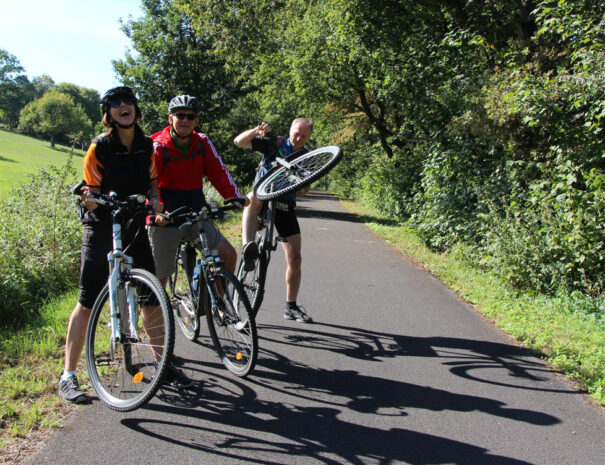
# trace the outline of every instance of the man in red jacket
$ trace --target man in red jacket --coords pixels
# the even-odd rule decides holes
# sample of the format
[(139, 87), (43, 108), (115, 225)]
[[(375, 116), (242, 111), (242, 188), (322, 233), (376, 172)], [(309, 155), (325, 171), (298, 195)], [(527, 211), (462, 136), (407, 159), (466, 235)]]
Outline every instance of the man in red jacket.
[[(184, 205), (199, 210), (204, 205), (203, 182), (204, 175), (225, 199), (236, 197), (242, 198), (242, 207), (250, 202), (241, 194), (213, 145), (206, 135), (195, 131), (199, 121), (198, 113), (199, 105), (197, 98), (187, 95), (178, 95), (172, 99), (169, 105), (169, 125), (164, 130), (152, 135), (161, 201), (168, 213)], [(175, 225), (166, 223), (161, 217), (156, 217), (156, 224), (148, 228), (156, 267), (156, 275), (165, 287), (174, 262), (173, 258), (182, 234)], [(211, 222), (207, 222), (205, 230), (212, 248), (217, 249), (227, 269), (234, 272), (237, 260), (237, 253), (230, 243)]]

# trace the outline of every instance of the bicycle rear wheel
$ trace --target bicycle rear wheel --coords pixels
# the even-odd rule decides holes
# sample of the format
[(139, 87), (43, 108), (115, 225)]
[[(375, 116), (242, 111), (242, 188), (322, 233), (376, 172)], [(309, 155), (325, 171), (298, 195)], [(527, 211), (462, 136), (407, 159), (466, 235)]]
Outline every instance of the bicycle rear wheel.
[(256, 362), (258, 351), (258, 341), (255, 320), (252, 314), (249, 302), (241, 284), (233, 274), (224, 268), (218, 268), (210, 278), (210, 288), (211, 298), (214, 302), (207, 314), (207, 320), (210, 334), (216, 351), (226, 368), (234, 374), (241, 377), (247, 376), (253, 368)]
[(133, 269), (124, 274), (118, 285), (127, 293), (134, 293), (135, 310), (134, 332), (130, 325), (130, 319), (121, 315), (130, 315), (126, 299), (118, 299), (118, 306), (120, 331), (120, 340), (116, 340), (112, 337), (111, 326), (111, 313), (108, 284), (103, 288), (93, 307), (87, 330), (86, 341), (86, 361), (89, 378), (98, 398), (112, 409), (119, 411), (130, 411), (145, 405), (157, 391), (161, 384), (164, 373), (173, 351), (174, 341), (174, 324), (169, 302), (166, 294), (156, 277), (145, 270)]
[(268, 252), (262, 249), (263, 238), (262, 236), (257, 239), (257, 246), (259, 251), (259, 256), (255, 261), (255, 265), (253, 269), (249, 271), (244, 270), (244, 261), (242, 257), (238, 270), (237, 276), (250, 303), (252, 316), (256, 317), (262, 303), (264, 296), (265, 286), (269, 257)]
[(198, 339), (200, 328), (198, 307), (201, 303), (199, 300), (199, 284), (197, 291), (193, 290), (191, 281), (193, 272), (195, 266), (196, 254), (195, 249), (191, 247), (179, 247), (175, 259), (174, 272), (170, 274), (168, 287), (170, 300), (175, 317), (183, 334), (187, 339), (192, 341)]
[(270, 200), (301, 189), (328, 173), (342, 158), (342, 150), (337, 146), (327, 146), (299, 155), (293, 154), (285, 159), (292, 167), (286, 167), (278, 163), (261, 178), (256, 184), (254, 188), (254, 194), (261, 200)]

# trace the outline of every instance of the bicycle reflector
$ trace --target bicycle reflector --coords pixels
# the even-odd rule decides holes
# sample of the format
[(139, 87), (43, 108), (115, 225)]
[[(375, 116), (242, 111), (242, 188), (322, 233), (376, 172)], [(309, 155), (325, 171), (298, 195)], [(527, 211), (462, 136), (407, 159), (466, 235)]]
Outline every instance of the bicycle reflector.
[(144, 377), (144, 374), (141, 372), (137, 372), (133, 377), (133, 383), (138, 383), (142, 381)]

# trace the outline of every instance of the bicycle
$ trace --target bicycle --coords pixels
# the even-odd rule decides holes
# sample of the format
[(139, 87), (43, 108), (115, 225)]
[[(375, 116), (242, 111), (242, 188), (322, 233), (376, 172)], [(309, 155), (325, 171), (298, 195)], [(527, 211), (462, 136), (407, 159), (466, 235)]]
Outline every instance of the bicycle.
[(278, 241), (286, 241), (286, 239), (274, 235), (275, 215), (279, 197), (299, 190), (324, 176), (338, 164), (342, 158), (342, 149), (337, 146), (327, 146), (304, 153), (296, 152), (284, 158), (277, 156), (274, 166), (261, 178), (257, 181), (254, 187), (254, 193), (259, 200), (268, 200), (261, 209), (255, 239), (259, 253), (252, 270), (245, 271), (243, 256), (238, 266), (237, 276), (243, 286), (252, 306), (252, 315), (255, 317), (262, 303), (264, 296), (266, 277), (271, 252), (276, 250)]
[[(181, 229), (192, 229), (188, 239), (182, 240), (179, 245), (175, 257), (174, 270), (169, 276), (168, 293), (176, 319), (185, 337), (190, 340), (195, 340), (199, 336), (201, 316), (206, 316), (209, 332), (215, 348), (222, 362), (229, 371), (240, 377), (246, 377), (254, 367), (258, 352), (258, 342), (256, 325), (248, 298), (241, 284), (229, 270), (225, 269), (217, 251), (210, 249), (203, 225), (206, 221), (224, 218), (227, 211), (239, 208), (234, 206), (213, 207), (206, 205), (198, 212), (188, 207), (179, 207), (165, 217), (178, 222)], [(227, 199), (226, 203), (232, 203), (240, 199)]]
[[(146, 404), (155, 394), (159, 388), (173, 352), (174, 344), (174, 323), (169, 301), (166, 293), (157, 278), (146, 270), (133, 268), (133, 259), (124, 252), (122, 245), (122, 228), (125, 218), (141, 213), (148, 214), (153, 212), (152, 208), (144, 203), (146, 198), (142, 195), (131, 196), (125, 200), (120, 200), (115, 193), (108, 194), (89, 192), (89, 200), (111, 209), (113, 237), (113, 247), (107, 257), (110, 271), (108, 281), (99, 294), (93, 306), (86, 332), (86, 364), (90, 381), (99, 399), (111, 409), (124, 412), (134, 410)], [(73, 194), (81, 195), (84, 180), (74, 187)]]

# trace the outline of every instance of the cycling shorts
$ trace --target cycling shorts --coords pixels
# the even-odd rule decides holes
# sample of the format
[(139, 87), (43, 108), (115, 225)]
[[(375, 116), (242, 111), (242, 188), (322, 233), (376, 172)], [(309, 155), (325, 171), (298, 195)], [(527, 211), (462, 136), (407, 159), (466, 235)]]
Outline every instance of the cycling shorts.
[[(106, 283), (109, 275), (109, 267), (107, 256), (113, 247), (112, 238), (112, 224), (108, 222), (98, 222), (84, 225), (82, 238), (80, 284), (80, 292), (79, 301), (84, 307), (92, 309), (94, 302)], [(133, 258), (133, 267), (145, 269), (155, 274), (155, 269), (150, 245), (144, 226), (137, 224), (136, 220), (131, 222), (129, 226), (123, 228), (122, 235), (123, 249), (125, 253)]]
[(279, 236), (285, 238), (298, 234), (300, 234), (300, 227), (297, 218), (295, 208), (295, 203), (285, 203), (277, 201), (275, 211), (275, 227)]
[[(155, 263), (156, 275), (160, 280), (167, 279), (171, 273), (175, 271), (175, 257), (177, 248), (180, 241), (186, 241), (194, 239), (199, 234), (199, 230), (195, 229), (195, 225), (182, 226), (184, 227), (170, 226), (150, 226), (148, 230)], [(210, 248), (214, 248), (220, 242), (226, 240), (222, 234), (211, 221), (204, 221), (200, 226), (205, 230)]]

